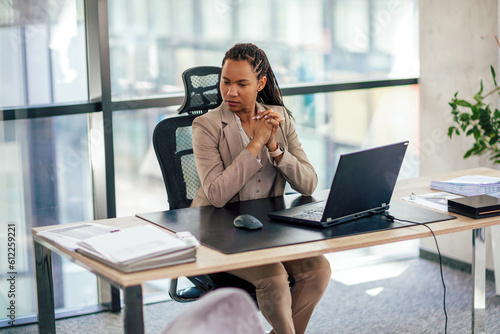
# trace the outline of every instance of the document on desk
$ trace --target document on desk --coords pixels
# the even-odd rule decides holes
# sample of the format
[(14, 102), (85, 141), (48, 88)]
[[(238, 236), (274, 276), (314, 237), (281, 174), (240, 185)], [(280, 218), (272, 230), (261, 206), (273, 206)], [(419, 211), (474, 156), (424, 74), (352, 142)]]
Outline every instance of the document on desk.
[(196, 252), (199, 242), (188, 232), (180, 232), (175, 236), (164, 232), (154, 226), (137, 226), (125, 229), (120, 229), (107, 225), (90, 223), (76, 225), (64, 226), (49, 231), (37, 232), (39, 236), (49, 239), (69, 250), (75, 251), (124, 272), (130, 272), (196, 261)]
[(402, 199), (407, 201), (427, 207), (432, 208), (444, 212), (448, 212), (448, 205), (447, 200), (452, 199), (461, 198), (462, 196), (445, 192), (435, 192), (437, 193), (432, 193), (419, 195), (413, 194), (407, 197), (403, 197)]
[(91, 223), (86, 223), (84, 224), (64, 226), (47, 231), (38, 232), (37, 235), (41, 236), (53, 241), (67, 249), (74, 251), (79, 247), (78, 243), (83, 240), (99, 235), (107, 234), (121, 230), (113, 226)]
[(195, 261), (196, 253), (196, 249), (199, 244), (195, 238), (179, 238), (175, 236), (164, 232), (153, 226), (136, 226), (111, 233), (94, 236), (79, 242), (79, 247), (77, 251), (98, 261), (102, 262), (119, 270), (125, 272), (131, 272), (141, 270), (154, 268)]

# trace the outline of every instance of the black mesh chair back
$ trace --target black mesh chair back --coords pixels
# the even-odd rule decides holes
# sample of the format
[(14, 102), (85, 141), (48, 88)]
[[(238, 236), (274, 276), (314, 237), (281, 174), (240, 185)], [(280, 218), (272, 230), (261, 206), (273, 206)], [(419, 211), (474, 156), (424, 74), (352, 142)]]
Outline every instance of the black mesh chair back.
[(189, 207), (197, 192), (199, 185), (199, 180), (195, 165), (192, 147), (192, 137), (191, 126), (195, 117), (219, 106), (222, 102), (219, 85), (221, 68), (210, 66), (199, 66), (188, 69), (182, 73), (182, 77), (185, 89), (185, 98), (183, 104), (178, 110), (179, 114), (187, 113), (188, 114), (170, 117), (163, 120), (156, 126), (153, 135), (153, 145), (159, 162), (167, 193), (170, 209), (176, 209)]
[(193, 120), (198, 115), (184, 115), (180, 116), (176, 116), (165, 119), (158, 123), (153, 133), (153, 144), (163, 177), (167, 193), (170, 209), (176, 209), (189, 207), (198, 190), (199, 184), (199, 180), (195, 165), (192, 144), (192, 135), (191, 128)]
[(222, 103), (222, 99), (219, 86), (221, 71), (221, 67), (205, 66), (201, 66), (188, 69), (182, 75), (186, 96), (183, 104), (178, 110), (179, 114), (183, 113), (187, 113), (191, 115), (198, 115), (208, 111), (217, 107)]

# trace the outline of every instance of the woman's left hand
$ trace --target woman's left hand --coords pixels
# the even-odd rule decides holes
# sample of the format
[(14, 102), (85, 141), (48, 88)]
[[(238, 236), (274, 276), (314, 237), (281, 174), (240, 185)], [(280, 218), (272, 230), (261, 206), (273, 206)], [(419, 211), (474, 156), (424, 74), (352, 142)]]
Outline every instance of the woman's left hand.
[(258, 113), (256, 116), (252, 117), (257, 120), (265, 120), (273, 126), (272, 132), (266, 145), (269, 149), (273, 150), (276, 146), (275, 135), (277, 132), (279, 125), (279, 123), (283, 122), (285, 120), (281, 115), (280, 113), (276, 112), (271, 109), (268, 109), (264, 111), (258, 109)]

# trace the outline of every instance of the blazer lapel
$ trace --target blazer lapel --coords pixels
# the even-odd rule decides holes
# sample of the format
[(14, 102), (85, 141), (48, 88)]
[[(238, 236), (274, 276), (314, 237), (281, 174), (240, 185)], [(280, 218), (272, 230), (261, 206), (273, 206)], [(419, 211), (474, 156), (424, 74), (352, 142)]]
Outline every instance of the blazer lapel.
[[(230, 110), (223, 103), (221, 112), (222, 116), (222, 123), (224, 124), (223, 131), (224, 137), (227, 142), (227, 144), (229, 151), (230, 157), (224, 157), (223, 155), (222, 157), (227, 167), (241, 152), (242, 144), (241, 137), (234, 117), (234, 113)], [(227, 161), (228, 158), (231, 160)]]

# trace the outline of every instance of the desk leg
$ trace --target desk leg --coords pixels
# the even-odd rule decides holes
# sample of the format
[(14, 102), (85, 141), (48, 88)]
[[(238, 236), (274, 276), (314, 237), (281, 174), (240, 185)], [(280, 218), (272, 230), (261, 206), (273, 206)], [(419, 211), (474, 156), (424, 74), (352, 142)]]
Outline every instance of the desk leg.
[(477, 334), (486, 332), (485, 305), (486, 299), (485, 295), (486, 273), (486, 267), (485, 262), (486, 262), (485, 239), (485, 228), (480, 228), (472, 231), (473, 233), (473, 238), (472, 242), (473, 246), (472, 274), (473, 282), (472, 319), (472, 333)]
[(98, 296), (99, 304), (104, 307), (111, 311), (116, 313), (121, 311), (120, 290), (101, 278), (97, 278), (98, 286)]
[(39, 333), (56, 333), (55, 318), (54, 291), (52, 268), (52, 257), (51, 251), (42, 245), (35, 241), (34, 242), (35, 264), (37, 299), (37, 316), (39, 331)]
[(500, 295), (500, 225), (496, 225), (490, 227), (491, 242), (493, 259), (494, 271), (495, 283), (495, 287), (496, 295)]
[(124, 332), (130, 334), (143, 334), (144, 332), (143, 308), (142, 289), (141, 285), (134, 286), (123, 288), (124, 294)]

